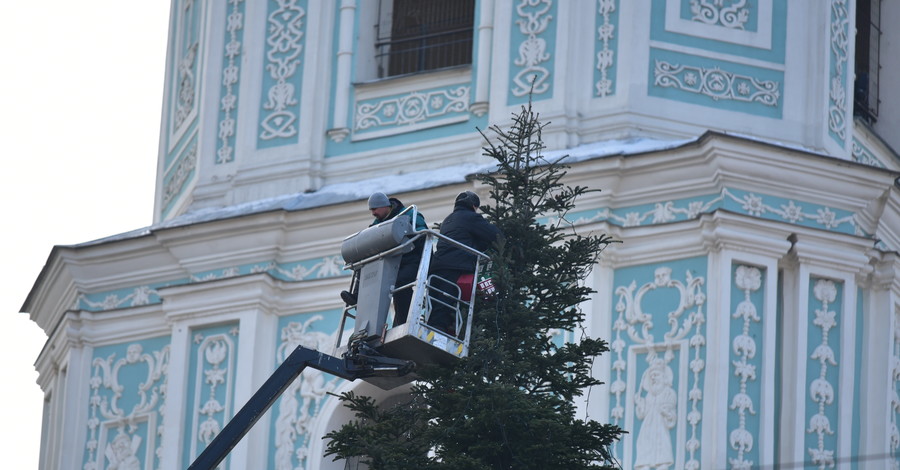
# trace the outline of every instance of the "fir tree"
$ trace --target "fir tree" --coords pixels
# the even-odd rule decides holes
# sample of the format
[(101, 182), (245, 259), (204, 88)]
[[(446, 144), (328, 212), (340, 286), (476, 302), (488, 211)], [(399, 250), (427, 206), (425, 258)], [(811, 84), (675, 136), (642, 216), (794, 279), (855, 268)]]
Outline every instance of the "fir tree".
[(578, 418), (573, 400), (601, 381), (591, 375), (593, 360), (608, 349), (605, 341), (583, 336), (576, 342), (563, 342), (554, 334), (564, 331), (580, 333), (584, 315), (579, 306), (593, 291), (582, 283), (604, 247), (614, 240), (605, 235), (580, 235), (564, 221), (578, 197), (590, 192), (588, 188), (563, 184), (567, 165), (543, 159), (541, 133), (544, 126), (529, 105), (516, 114), (508, 131), (492, 125), (493, 141), (485, 135), (484, 153), (497, 161), (496, 171), (478, 178), (489, 187), (492, 203), (481, 208), (506, 237), (492, 252), (492, 275), (498, 293), (489, 301), (476, 302), (469, 356), (448, 367), (432, 367), (419, 371), (422, 379), (413, 385), (409, 401), (383, 410), (371, 399), (347, 393), (340, 398), (356, 414), (357, 420), (326, 436), (329, 442), (326, 454), (344, 458), (357, 457), (375, 470), (406, 469), (555, 469), (612, 468), (615, 463), (608, 449), (624, 432), (616, 426)]

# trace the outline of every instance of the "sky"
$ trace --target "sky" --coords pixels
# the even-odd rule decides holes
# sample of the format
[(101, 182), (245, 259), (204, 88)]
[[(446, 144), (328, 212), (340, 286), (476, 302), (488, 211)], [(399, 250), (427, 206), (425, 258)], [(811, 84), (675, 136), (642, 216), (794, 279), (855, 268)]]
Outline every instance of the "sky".
[(3, 203), (3, 236), (0, 250), (0, 359), (0, 449), (5, 468), (38, 469), (43, 398), (34, 364), (46, 339), (45, 333), (20, 310), (54, 245), (77, 244), (151, 225), (165, 66), (169, 5), (167, 0), (133, 1), (109, 0), (50, 0), (46, 1), (5, 1), (0, 4), (0, 42), (4, 58), (0, 76), (0, 145), (7, 170), (0, 172), (0, 196)]

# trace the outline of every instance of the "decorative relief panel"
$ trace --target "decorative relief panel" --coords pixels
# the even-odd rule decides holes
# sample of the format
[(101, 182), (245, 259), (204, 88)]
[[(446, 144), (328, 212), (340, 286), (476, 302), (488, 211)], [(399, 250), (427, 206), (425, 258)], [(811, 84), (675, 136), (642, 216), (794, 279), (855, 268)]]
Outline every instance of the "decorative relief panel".
[(184, 467), (186, 468), (211, 442), (221, 431), (233, 415), (234, 385), (239, 333), (237, 323), (215, 327), (192, 330), (192, 339), (185, 405), (185, 409), (189, 410), (185, 418)]
[(783, 0), (652, 0), (651, 40), (657, 41), (662, 48), (666, 43), (710, 52), (757, 59), (783, 65), (785, 41), (787, 1)]
[(650, 28), (651, 50), (648, 65), (649, 74), (648, 95), (729, 111), (744, 113), (781, 120), (783, 115), (788, 4), (787, 0), (651, 0)]
[(244, 0), (228, 0), (226, 22), (226, 37), (224, 49), (224, 55), (225, 63), (222, 70), (221, 78), (222, 87), (219, 106), (218, 129), (218, 143), (215, 162), (219, 164), (232, 162), (235, 156), (234, 152), (235, 134), (237, 123), (236, 109), (238, 104), (240, 67), (240, 58), (242, 47), (245, 5)]
[(851, 155), (852, 160), (856, 162), (880, 168), (886, 168), (885, 164), (878, 159), (867, 147), (854, 137), (852, 140)]
[(188, 278), (107, 292), (79, 295), (75, 309), (94, 311), (102, 311), (160, 303), (159, 289), (170, 286), (215, 280), (260, 273), (267, 273), (273, 277), (284, 281), (293, 282), (343, 276), (349, 276), (348, 272), (343, 271), (342, 259), (340, 255), (327, 256), (327, 257), (288, 263), (262, 262), (229, 267), (193, 274)]
[(414, 91), (407, 94), (360, 100), (356, 103), (354, 122), (353, 139), (358, 140), (399, 134), (421, 129), (469, 120), (468, 110), (471, 88), (469, 84), (462, 85)]
[(726, 28), (744, 30), (747, 23), (750, 17), (751, 9), (751, 5), (748, 5), (748, 0), (690, 0), (691, 21), (699, 22), (704, 24), (711, 25), (722, 26)]
[(664, 87), (672, 87), (693, 93), (705, 95), (716, 101), (721, 100), (731, 100), (747, 102), (757, 102), (767, 106), (778, 106), (780, 83), (769, 80), (760, 80), (756, 78), (726, 71), (717, 67), (709, 68), (669, 63), (657, 59), (654, 72), (655, 78), (654, 85)]
[(196, 107), (199, 95), (198, 76), (200, 41), (202, 34), (202, 19), (204, 2), (198, 2), (194, 0), (184, 0), (173, 5), (173, 13), (176, 23), (176, 30), (175, 49), (173, 69), (175, 73), (171, 101), (171, 116), (170, 143), (172, 146), (196, 115)]
[(846, 119), (852, 97), (848, 96), (847, 88), (849, 71), (848, 66), (850, 43), (850, 33), (849, 8), (847, 0), (831, 0), (829, 72), (828, 131), (833, 140), (842, 147), (846, 146), (849, 124)]
[(762, 293), (764, 270), (753, 266), (737, 265), (733, 267), (732, 302), (732, 309), (730, 325), (731, 353), (729, 370), (730, 374), (729, 390), (728, 437), (729, 448), (728, 455), (729, 468), (744, 470), (759, 467), (759, 449), (755, 442), (760, 434), (759, 400), (761, 393), (758, 372), (762, 367), (762, 344), (757, 342), (764, 339), (762, 333), (762, 319), (759, 313), (762, 309), (763, 301)]
[[(535, 100), (551, 96), (553, 59), (556, 29), (554, 21), (556, 6), (552, 0), (517, 0), (514, 13), (515, 31), (519, 32), (510, 38), (512, 65), (510, 71), (510, 92), (512, 97), (524, 99), (531, 91)], [(509, 104), (514, 104), (520, 101), (511, 99)]]
[(126, 344), (101, 347), (95, 350), (91, 366), (90, 391), (84, 470), (116, 469), (123, 470), (154, 469), (159, 468), (159, 460), (163, 452), (162, 443), (162, 433), (166, 398), (170, 347), (168, 338), (157, 338)]
[(810, 318), (809, 331), (807, 335), (809, 352), (807, 363), (807, 397), (806, 416), (807, 422), (805, 444), (811, 462), (819, 468), (830, 468), (835, 466), (837, 445), (839, 388), (838, 359), (840, 355), (840, 312), (842, 284), (831, 280), (811, 278)]
[(180, 155), (175, 159), (174, 164), (166, 173), (163, 178), (162, 206), (164, 214), (168, 213), (172, 208), (174, 204), (187, 188), (188, 183), (194, 175), (197, 164), (197, 139), (195, 134)]
[[(610, 449), (626, 468), (647, 468), (660, 469), (681, 468), (696, 470), (701, 466), (700, 458), (703, 387), (706, 358), (705, 303), (705, 257), (671, 262), (659, 267), (646, 266), (618, 269), (615, 275), (615, 303), (611, 343), (612, 367), (610, 383), (610, 421), (630, 432)], [(673, 272), (684, 272), (683, 281), (672, 277)], [(652, 278), (638, 285), (640, 279)]]
[(653, 64), (650, 91), (650, 95), (712, 107), (772, 117), (781, 117), (782, 110), (781, 91), (783, 84), (783, 73), (744, 65), (718, 61), (651, 48), (651, 59)]
[(597, 0), (597, 14), (596, 18), (597, 30), (597, 41), (595, 45), (595, 53), (596, 61), (594, 77), (594, 95), (600, 97), (608, 96), (615, 93), (616, 54), (618, 41), (616, 33), (619, 21), (618, 12), (618, 0)]
[[(310, 435), (311, 429), (328, 394), (335, 390), (341, 380), (317, 370), (307, 368), (285, 391), (274, 407), (272, 425), (270, 433), (274, 454), (270, 455), (268, 467), (277, 470), (290, 470), (307, 468), (311, 444)], [(278, 365), (299, 345), (320, 351), (330, 351), (335, 346), (335, 335), (318, 331), (326, 324), (330, 325), (335, 319), (333, 331), (337, 329), (336, 321), (340, 315), (340, 310), (312, 315), (305, 315), (284, 319), (280, 323), (280, 342), (277, 352)]]
[[(625, 227), (634, 227), (696, 219), (702, 214), (710, 213), (718, 209), (726, 209), (735, 213), (830, 231), (869, 237), (861, 231), (855, 221), (854, 214), (848, 211), (791, 199), (727, 188), (719, 194), (702, 196), (695, 198), (665, 201), (649, 204), (611, 209), (606, 208), (570, 213), (566, 219), (575, 224), (585, 224), (600, 221), (607, 221), (614, 225)], [(547, 222), (556, 222), (553, 218)]]
[(306, 13), (306, 2), (299, 0), (269, 0), (267, 22), (263, 90), (257, 147), (272, 147), (295, 142), (298, 134), (299, 100), (302, 78), (301, 57), (304, 45)]
[(890, 446), (889, 451), (893, 465), (892, 468), (896, 468), (900, 467), (900, 305), (895, 305), (893, 315), (893, 335), (891, 363), (891, 375), (890, 380), (891, 388), (889, 418), (890, 432), (889, 443)]

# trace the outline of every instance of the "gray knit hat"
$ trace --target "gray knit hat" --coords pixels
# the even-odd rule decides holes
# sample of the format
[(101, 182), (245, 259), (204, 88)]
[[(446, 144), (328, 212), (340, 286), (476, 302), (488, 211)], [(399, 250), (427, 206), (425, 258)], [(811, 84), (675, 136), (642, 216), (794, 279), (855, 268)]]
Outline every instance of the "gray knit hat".
[(383, 207), (387, 207), (391, 205), (388, 197), (384, 193), (380, 192), (375, 192), (369, 197), (368, 201), (368, 205), (369, 209), (373, 209)]

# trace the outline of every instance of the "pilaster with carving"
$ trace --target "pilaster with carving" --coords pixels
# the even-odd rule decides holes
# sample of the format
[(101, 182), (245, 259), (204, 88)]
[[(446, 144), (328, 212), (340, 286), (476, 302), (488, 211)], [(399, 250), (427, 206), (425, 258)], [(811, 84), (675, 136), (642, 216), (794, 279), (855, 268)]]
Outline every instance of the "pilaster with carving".
[(735, 270), (734, 284), (745, 296), (731, 315), (732, 323), (738, 322), (740, 333), (731, 339), (732, 346), (730, 371), (739, 381), (739, 389), (730, 398), (729, 409), (736, 412), (738, 416), (737, 426), (729, 431), (728, 445), (734, 452), (734, 457), (729, 458), (729, 468), (747, 470), (761, 463), (752, 459), (755, 442), (754, 434), (748, 429), (748, 419), (758, 413), (759, 405), (754, 403), (755, 394), (750, 391), (750, 386), (758, 381), (758, 363), (757, 354), (759, 337), (750, 330), (754, 323), (759, 324), (762, 320), (757, 307), (750, 295), (762, 288), (763, 273), (759, 268), (740, 264)]
[(600, 97), (604, 97), (613, 94), (615, 90), (615, 77), (611, 75), (615, 62), (616, 55), (615, 42), (618, 19), (617, 14), (617, 0), (597, 0), (598, 24), (597, 28), (596, 63), (595, 67), (599, 74), (594, 86), (594, 95)]
[(529, 94), (540, 95), (547, 92), (551, 86), (551, 71), (546, 65), (552, 58), (552, 52), (546, 34), (553, 19), (554, 4), (552, 0), (518, 0), (515, 9), (516, 17), (515, 22), (520, 33), (524, 36), (524, 40), (519, 43), (516, 51), (513, 55), (512, 63), (517, 69), (513, 70), (511, 89), (512, 96), (521, 97)]
[[(145, 352), (145, 344), (138, 342), (127, 345), (124, 357), (118, 357), (116, 351), (104, 356), (96, 356), (91, 364), (92, 372), (89, 382), (91, 390), (87, 425), (88, 437), (85, 447), (86, 458), (82, 468), (86, 470), (115, 469), (119, 470), (148, 469), (158, 468), (163, 451), (161, 438), (165, 413), (169, 359), (169, 344)], [(98, 350), (101, 355), (105, 349), (119, 350), (118, 346)], [(155, 345), (161, 341), (148, 341), (147, 345)]]
[(244, 0), (228, 0), (227, 4), (226, 27), (226, 38), (224, 48), (224, 55), (226, 62), (221, 73), (222, 90), (219, 103), (218, 136), (218, 142), (215, 162), (219, 164), (232, 162), (235, 158), (234, 151), (235, 134), (237, 125), (236, 111), (237, 111), (240, 68), (244, 22), (244, 13), (245, 7)]
[[(662, 266), (654, 269), (653, 280), (638, 286), (636, 281), (615, 288), (616, 301), (611, 344), (612, 363), (610, 421), (633, 433), (612, 448), (616, 457), (627, 466), (664, 469), (680, 467), (691, 470), (700, 469), (700, 424), (702, 419), (703, 375), (706, 365), (705, 307), (706, 303), (705, 278), (686, 270), (683, 281), (672, 278), (672, 267)], [(672, 300), (664, 303), (643, 301), (650, 293), (668, 290)], [(668, 326), (668, 330), (653, 327), (657, 322)]]
[(259, 143), (272, 142), (297, 136), (299, 129), (299, 98), (302, 75), (301, 60), (304, 42), (306, 15), (305, 3), (300, 0), (270, 0), (267, 19), (265, 56), (264, 67), (267, 79), (264, 83), (264, 90), (258, 137)]
[[(307, 468), (312, 443), (309, 434), (327, 394), (334, 390), (339, 380), (318, 370), (307, 368), (283, 393), (277, 405), (277, 416), (274, 420), (273, 438), (274, 446), (274, 469), (279, 470), (292, 470), (296, 468)], [(323, 315), (315, 315), (302, 322), (292, 321), (281, 329), (281, 341), (277, 351), (277, 361), (282, 362), (299, 345), (320, 351), (330, 351), (334, 344), (334, 336), (313, 329), (315, 324), (323, 320)]]
[[(829, 374), (831, 368), (838, 367), (837, 357), (840, 355), (835, 350), (838, 340), (828, 336), (831, 330), (838, 328), (838, 312), (833, 309), (840, 285), (829, 279), (814, 279), (813, 295), (819, 306), (813, 310), (812, 327), (809, 335), (812, 352), (809, 356), (809, 361), (818, 365), (818, 371), (812, 363), (808, 367), (808, 375), (813, 379), (807, 383), (807, 394), (814, 404), (815, 412), (809, 419), (805, 430), (807, 451), (812, 463), (821, 469), (834, 467), (836, 458), (835, 437), (837, 423), (832, 423), (833, 409), (836, 407), (838, 384), (832, 382), (833, 373)], [(815, 333), (820, 333), (820, 341), (817, 345), (812, 341), (819, 335)], [(818, 332), (813, 331), (817, 328)]]
[(234, 387), (236, 368), (239, 330), (236, 324), (232, 324), (192, 331), (191, 363), (191, 373), (188, 378), (187, 410), (191, 410), (186, 422), (185, 431), (187, 441), (185, 450), (186, 456), (185, 464), (189, 464), (221, 431), (233, 415)]

